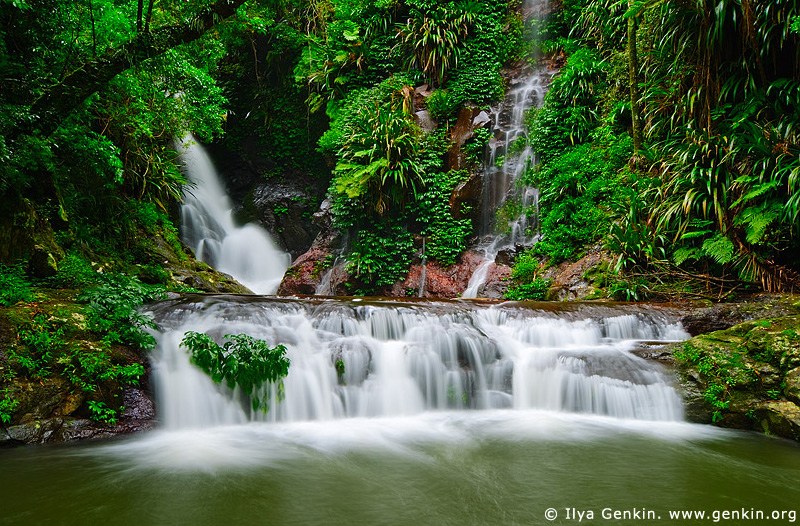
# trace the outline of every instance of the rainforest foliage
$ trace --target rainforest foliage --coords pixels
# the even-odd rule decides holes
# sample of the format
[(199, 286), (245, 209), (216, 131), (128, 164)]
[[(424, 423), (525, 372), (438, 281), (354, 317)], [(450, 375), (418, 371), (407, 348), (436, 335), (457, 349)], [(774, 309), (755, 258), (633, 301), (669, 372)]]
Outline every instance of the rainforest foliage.
[(526, 176), (526, 182), (541, 188), (541, 241), (531, 252), (547, 256), (552, 263), (580, 256), (591, 244), (601, 244), (615, 256), (617, 272), (702, 282), (727, 290), (755, 283), (772, 292), (800, 287), (800, 146), (796, 129), (800, 121), (800, 68), (798, 40), (798, 10), (794, 1), (639, 2), (568, 0), (551, 19), (544, 50), (567, 57), (564, 66), (552, 84), (543, 107), (530, 113), (529, 140), (539, 154), (541, 163)]
[[(162, 268), (165, 252), (177, 262), (189, 259), (178, 239), (176, 208), (187, 185), (176, 163), (173, 140), (192, 130), (201, 140), (224, 140), (230, 148), (244, 150), (254, 141), (271, 156), (267, 177), (309, 173), (328, 181), (335, 226), (349, 234), (346, 249), (353, 293), (374, 293), (401, 279), (425, 240), (426, 257), (446, 265), (457, 261), (475, 233), (475, 213), (450, 198), (454, 189), (480, 170), (490, 133), (483, 128), (464, 144), (453, 144), (461, 108), (488, 109), (503, 99), (512, 69), (528, 62), (548, 63), (557, 70), (543, 106), (529, 113), (527, 141), (541, 160), (521, 180), (541, 190), (541, 240), (530, 253), (552, 264), (579, 257), (590, 246), (603, 246), (615, 255), (616, 271), (659, 276), (682, 273), (727, 286), (753, 282), (771, 291), (797, 287), (800, 161), (796, 132), (800, 102), (797, 8), (792, 0), (653, 1), (567, 0), (551, 7), (546, 19), (530, 18), (531, 6), (518, 0), (260, 0), (120, 1), (4, 0), (0, 5), (4, 25), (0, 35), (0, 192), (5, 205), (0, 213), (0, 260), (26, 279), (48, 279), (71, 261), (90, 262), (95, 270), (121, 271), (150, 282), (169, 284), (172, 276)], [(414, 118), (414, 108), (426, 108), (431, 121)], [(516, 285), (528, 285), (522, 272), (514, 272)]]

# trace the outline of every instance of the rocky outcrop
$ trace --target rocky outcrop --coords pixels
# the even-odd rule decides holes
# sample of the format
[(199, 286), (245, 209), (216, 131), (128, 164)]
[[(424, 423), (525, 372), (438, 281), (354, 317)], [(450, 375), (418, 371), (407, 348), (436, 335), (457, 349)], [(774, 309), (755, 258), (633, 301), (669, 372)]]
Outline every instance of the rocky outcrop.
[(699, 423), (713, 423), (718, 426), (757, 430), (782, 437), (800, 440), (800, 314), (742, 323), (728, 329), (698, 336), (673, 348), (667, 357), (676, 363), (680, 386), (686, 402), (687, 418)]
[[(323, 242), (315, 243), (311, 249), (296, 259), (286, 273), (278, 290), (278, 295), (351, 295), (352, 281), (346, 270), (346, 262), (337, 259)], [(394, 297), (416, 297), (420, 296), (421, 280), (424, 274), (425, 279), (422, 297), (431, 298), (458, 298), (465, 290), (473, 273), (483, 263), (483, 256), (474, 251), (466, 251), (456, 263), (445, 267), (436, 262), (429, 262), (424, 265), (418, 260), (412, 264), (406, 277), (389, 288), (377, 291), (376, 295)], [(510, 266), (494, 264), (489, 269), (486, 282), (479, 292), (481, 298), (501, 299), (507, 288), (511, 270)]]
[[(422, 296), (428, 298), (459, 298), (466, 288), (473, 273), (483, 263), (483, 257), (475, 251), (466, 251), (456, 263), (445, 267), (435, 262), (429, 262), (424, 268), (425, 283)], [(493, 264), (489, 270), (486, 283), (479, 292), (479, 297), (496, 299), (502, 298), (507, 286), (506, 280), (510, 275), (510, 267)], [(413, 264), (406, 279), (394, 285), (388, 294), (397, 297), (419, 295), (423, 268), (422, 264)]]
[[(124, 392), (124, 413), (114, 424), (107, 424), (86, 418), (71, 416), (79, 408), (74, 404), (75, 398), (71, 393), (65, 395), (63, 391), (52, 393), (48, 401), (56, 405), (57, 409), (52, 412), (56, 416), (45, 416), (48, 403), (35, 408), (32, 413), (27, 413), (21, 418), (20, 422), (6, 427), (0, 426), (0, 447), (8, 447), (17, 445), (39, 443), (53, 443), (96, 438), (108, 438), (119, 435), (152, 430), (155, 426), (155, 406), (149, 394), (139, 388), (127, 388)], [(65, 409), (70, 412), (62, 413)]]
[(465, 142), (473, 136), (476, 129), (486, 126), (491, 120), (486, 112), (476, 107), (462, 106), (459, 111), (455, 125), (451, 128), (451, 145), (447, 155), (447, 165), (450, 170), (459, 170), (467, 167), (466, 158), (462, 149)]
[(552, 279), (549, 295), (549, 299), (562, 301), (569, 300), (580, 300), (595, 297), (600, 292), (593, 282), (591, 274), (592, 270), (604, 265), (605, 271), (611, 258), (607, 252), (597, 249), (591, 251), (585, 256), (574, 262), (564, 262), (557, 266), (547, 270), (541, 275), (545, 279)]
[(683, 317), (681, 321), (684, 328), (693, 336), (706, 333), (727, 329), (743, 322), (753, 320), (786, 316), (796, 312), (789, 302), (783, 300), (778, 296), (766, 294), (750, 298), (745, 302), (722, 303), (699, 309), (694, 310)]
[(155, 423), (155, 408), (149, 387), (150, 367), (148, 355), (138, 348), (102, 340), (103, 335), (89, 330), (85, 306), (75, 302), (73, 291), (38, 292), (36, 301), (19, 303), (0, 309), (0, 439), (0, 447), (31, 443), (60, 442), (86, 438), (105, 437), (151, 429)]

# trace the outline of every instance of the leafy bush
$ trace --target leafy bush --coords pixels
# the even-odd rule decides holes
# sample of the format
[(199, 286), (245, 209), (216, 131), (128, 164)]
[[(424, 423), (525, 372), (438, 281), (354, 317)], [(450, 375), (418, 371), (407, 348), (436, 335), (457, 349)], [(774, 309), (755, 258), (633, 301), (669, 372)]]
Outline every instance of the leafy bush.
[(146, 302), (164, 298), (164, 287), (147, 285), (137, 279), (123, 274), (108, 274), (101, 277), (101, 285), (87, 291), (79, 296), (79, 300), (89, 302), (87, 320), (91, 330), (103, 334), (103, 340), (109, 343), (120, 343), (137, 346), (146, 349), (152, 348), (155, 344), (155, 338), (144, 329), (156, 327), (153, 318), (136, 310)]
[(451, 2), (446, 5), (428, 5), (423, 8), (412, 7), (406, 24), (399, 27), (398, 36), (408, 55), (407, 68), (415, 68), (423, 71), (434, 86), (440, 86), (450, 68), (457, 65), (462, 44), (478, 14), (478, 6), (476, 2), (462, 1), (464, 2)]
[(605, 89), (605, 77), (606, 63), (595, 50), (579, 49), (569, 57), (565, 66), (551, 84), (542, 107), (530, 113), (531, 143), (543, 163), (547, 163), (561, 155), (565, 147), (577, 145), (591, 140), (591, 134), (600, 124), (602, 115), (599, 100), (601, 91)]
[(408, 271), (414, 252), (413, 237), (404, 227), (380, 224), (375, 231), (367, 230), (361, 230), (358, 234), (358, 238), (353, 244), (351, 252), (347, 257), (349, 261), (348, 270), (353, 276), (365, 283), (365, 288), (361, 292), (372, 292), (377, 288), (391, 286), (397, 281)]
[(618, 172), (624, 165), (630, 152), (630, 138), (623, 136), (611, 144), (594, 146), (586, 144), (571, 148), (541, 166), (533, 176), (531, 183), (540, 187), (540, 213), (542, 240), (534, 246), (534, 253), (548, 255), (553, 263), (558, 263), (566, 259), (577, 257), (585, 247), (599, 240), (607, 231), (613, 217), (613, 211), (620, 207), (620, 202), (624, 200), (624, 193)]
[(21, 301), (30, 301), (33, 297), (31, 284), (27, 279), (21, 265), (11, 266), (0, 265), (0, 305), (5, 306), (9, 306), (17, 303)]
[(443, 121), (448, 119), (453, 115), (457, 108), (457, 104), (453, 97), (451, 97), (448, 91), (443, 89), (437, 89), (427, 98), (426, 105), (431, 117), (438, 121)]
[(247, 335), (225, 335), (226, 342), (221, 346), (211, 339), (208, 335), (195, 332), (186, 332), (181, 343), (191, 355), (191, 361), (211, 377), (215, 383), (224, 383), (231, 389), (238, 387), (246, 396), (250, 397), (252, 410), (261, 410), (265, 412), (269, 409), (268, 402), (262, 393), (262, 387), (266, 384), (278, 382), (287, 375), (290, 362), (286, 355), (286, 349), (282, 344), (270, 349), (265, 341), (253, 338)]
[(99, 281), (98, 275), (86, 259), (76, 254), (70, 254), (59, 262), (56, 275), (51, 278), (51, 282), (54, 286), (68, 288), (82, 288)]
[(510, 286), (504, 295), (506, 299), (515, 301), (526, 300), (546, 300), (552, 281), (544, 279), (535, 279), (533, 282)]
[(9, 424), (11, 421), (12, 415), (19, 405), (19, 401), (11, 398), (8, 389), (0, 390), (0, 407), (0, 421), (4, 424)]
[(511, 279), (521, 283), (527, 283), (536, 280), (540, 269), (540, 264), (538, 260), (532, 252), (528, 251), (519, 255), (515, 260), (511, 275)]
[[(4, 372), (4, 380), (21, 376), (41, 382), (54, 377), (64, 378), (76, 388), (95, 397), (102, 397), (108, 400), (118, 397), (117, 390), (124, 385), (138, 385), (140, 377), (146, 372), (140, 363), (123, 364), (116, 361), (107, 342), (90, 343), (81, 334), (82, 329), (75, 321), (80, 318), (67, 311), (30, 310), (31, 316), (29, 320), (21, 322), (18, 329), (19, 341), (6, 350), (11, 367)], [(111, 408), (99, 400), (89, 400), (87, 403), (94, 419), (108, 423), (115, 423), (115, 416), (120, 410)], [(11, 421), (12, 415), (19, 405), (19, 400), (13, 400), (11, 390), (5, 389), (0, 404), (0, 419), (7, 423)], [(100, 413), (94, 410), (101, 408)]]
[(466, 248), (466, 240), (472, 233), (471, 221), (467, 218), (454, 219), (449, 203), (449, 198), (454, 188), (469, 175), (464, 172), (445, 172), (434, 171), (427, 174), (422, 178), (426, 189), (415, 204), (416, 220), (421, 226), (421, 235), (427, 236), (426, 249), (426, 256), (445, 265), (453, 264)]

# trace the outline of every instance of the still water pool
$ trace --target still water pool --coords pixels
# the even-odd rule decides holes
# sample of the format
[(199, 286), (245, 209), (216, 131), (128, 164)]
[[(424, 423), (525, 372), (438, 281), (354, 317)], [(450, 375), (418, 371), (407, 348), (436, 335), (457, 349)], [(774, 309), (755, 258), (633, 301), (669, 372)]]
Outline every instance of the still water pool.
[[(687, 423), (641, 421), (543, 411), (491, 410), (487, 411), (429, 412), (409, 417), (343, 419), (328, 422), (256, 423), (199, 430), (159, 431), (123, 440), (58, 447), (34, 447), (0, 451), (0, 522), (3, 526), (38, 524), (76, 525), (361, 524), (369, 525), (576, 524), (613, 524), (713, 524), (712, 512), (735, 511), (746, 518), (718, 521), (724, 524), (790, 524), (800, 509), (800, 447), (794, 443), (749, 433), (727, 431)], [(710, 516), (705, 520), (669, 520), (669, 511), (702, 510)], [(783, 519), (755, 520), (756, 512), (784, 511)], [(603, 520), (603, 513), (627, 512), (630, 520)], [(550, 507), (559, 515), (553, 521), (544, 517)]]

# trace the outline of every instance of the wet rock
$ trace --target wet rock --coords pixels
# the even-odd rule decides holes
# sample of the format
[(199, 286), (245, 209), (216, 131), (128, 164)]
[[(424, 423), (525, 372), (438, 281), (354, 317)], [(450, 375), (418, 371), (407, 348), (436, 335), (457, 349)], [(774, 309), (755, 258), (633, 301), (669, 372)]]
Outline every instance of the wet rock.
[(486, 125), (490, 121), (478, 116), (486, 113), (478, 108), (465, 106), (460, 108), (456, 122), (451, 131), (451, 145), (447, 155), (447, 163), (449, 169), (458, 170), (465, 167), (465, 158), (462, 148), (465, 142), (473, 136), (475, 129)]
[[(425, 269), (425, 285), (423, 297), (455, 298), (460, 296), (466, 288), (470, 278), (475, 269), (483, 262), (483, 257), (473, 251), (466, 251), (455, 264), (447, 266), (443, 266), (436, 262), (429, 262)], [(411, 266), (410, 270), (405, 280), (397, 283), (388, 291), (389, 295), (397, 297), (412, 296), (418, 296), (420, 287), (420, 281), (422, 274), (422, 265), (416, 264)]]
[(451, 194), (449, 201), (449, 206), (454, 219), (470, 218), (474, 220), (478, 219), (481, 211), (482, 197), (482, 190), (483, 184), (481, 175), (473, 172), (467, 180), (457, 185)]
[(518, 253), (517, 249), (504, 249), (499, 251), (495, 258), (495, 262), (497, 265), (501, 265), (509, 267), (513, 266), (516, 259)]
[(312, 214), (324, 197), (327, 187), (321, 179), (299, 170), (290, 170), (280, 166), (270, 159), (269, 153), (256, 143), (245, 141), (241, 152), (232, 152), (220, 144), (211, 144), (208, 148), (234, 202), (239, 204), (233, 214), (241, 224), (253, 222), (259, 224), (269, 232), (280, 246), (296, 258), (307, 251), (321, 229), (312, 221)]
[(576, 262), (565, 262), (555, 268), (550, 270), (543, 275), (544, 279), (553, 279), (548, 299), (563, 300), (579, 300), (588, 298), (596, 295), (598, 290), (586, 275), (593, 269), (610, 261), (612, 257), (606, 252), (596, 248)]
[(15, 422), (22, 423), (30, 423), (49, 418), (55, 415), (68, 415), (75, 411), (82, 402), (85, 395), (82, 391), (73, 389), (72, 384), (64, 379), (55, 377), (36, 381), (31, 381), (24, 379), (17, 379), (9, 385), (10, 395), (18, 404), (15, 414)]
[(759, 430), (787, 438), (800, 439), (800, 367), (792, 368), (789, 364), (800, 358), (800, 315), (745, 322), (727, 329), (697, 336), (686, 342), (670, 348), (676, 364), (680, 387), (686, 404), (687, 420), (728, 427)]
[(789, 400), (800, 406), (800, 367), (793, 369), (787, 373), (784, 380), (786, 386), (784, 392)]
[(435, 131), (437, 127), (437, 123), (431, 116), (428, 110), (422, 110), (415, 112), (414, 117), (417, 124), (424, 132), (429, 133)]
[(477, 128), (482, 127), (491, 122), (491, 119), (489, 115), (486, 111), (481, 111), (473, 118), (472, 125), (473, 129)]
[(51, 419), (36, 420), (16, 425), (8, 426), (3, 434), (8, 436), (9, 442), (0, 444), (6, 446), (16, 444), (23, 444), (44, 443), (50, 441), (54, 433), (58, 431), (63, 424), (64, 419), (60, 418), (49, 418)]
[(312, 249), (298, 257), (286, 271), (277, 292), (278, 296), (307, 295), (314, 294), (323, 278), (325, 274), (330, 268), (333, 256), (327, 251)]
[(236, 293), (249, 294), (253, 293), (249, 289), (235, 281), (230, 275), (222, 273), (202, 262), (195, 260), (181, 267), (171, 267), (172, 276), (176, 281), (185, 285), (205, 292), (222, 293)]
[(752, 415), (761, 431), (772, 435), (789, 438), (800, 441), (800, 407), (793, 403), (786, 401), (772, 401), (759, 404), (754, 409)]
[(154, 419), (156, 415), (154, 402), (145, 391), (137, 388), (128, 388), (124, 391), (123, 400), (123, 404), (125, 409), (121, 417), (124, 420), (150, 420)]
[(489, 268), (486, 282), (479, 293), (480, 297), (492, 299), (503, 299), (507, 290), (512, 269), (506, 265), (492, 264)]
[(796, 309), (791, 302), (783, 301), (778, 297), (766, 295), (755, 298), (755, 302), (717, 304), (707, 308), (694, 310), (683, 317), (681, 322), (685, 329), (693, 336), (726, 329), (738, 324), (751, 320), (784, 316), (795, 313)]
[(316, 209), (319, 202), (320, 191), (303, 179), (284, 179), (282, 180), (270, 180), (255, 187), (249, 197), (250, 201), (245, 203), (245, 209), (252, 207), (254, 219), (273, 235), (277, 242), (295, 258), (307, 250), (311, 245), (319, 231), (312, 218), (311, 211)]

